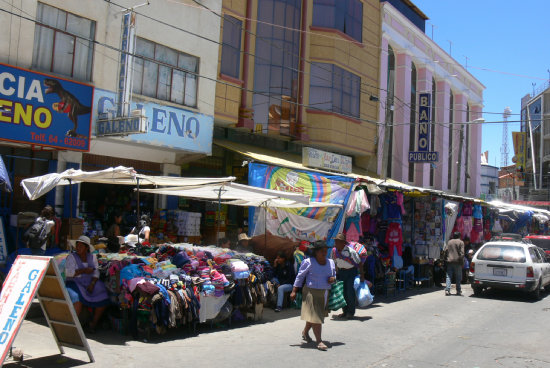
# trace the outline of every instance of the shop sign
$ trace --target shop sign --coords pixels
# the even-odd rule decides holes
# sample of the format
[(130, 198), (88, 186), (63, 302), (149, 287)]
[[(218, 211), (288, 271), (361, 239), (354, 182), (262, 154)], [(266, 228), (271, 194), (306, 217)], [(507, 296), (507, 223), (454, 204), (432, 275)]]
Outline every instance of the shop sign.
[(526, 132), (512, 132), (513, 138), (513, 142), (515, 157), (515, 162), (517, 170), (524, 170), (526, 166), (526, 162), (527, 140), (527, 136)]
[(125, 117), (129, 115), (131, 85), (133, 72), (133, 55), (135, 48), (135, 13), (132, 11), (128, 11), (122, 17), (122, 25), (121, 54), (119, 69), (118, 100), (119, 101), (117, 113), (119, 117)]
[[(157, 104), (147, 101), (141, 101), (134, 97), (131, 106), (131, 110), (144, 110), (147, 121), (147, 134), (130, 134), (124, 137), (117, 137), (116, 139), (153, 146), (206, 154), (211, 154), (214, 119), (210, 116), (171, 106)], [(93, 124), (95, 124), (94, 131), (98, 131), (98, 123), (99, 119), (115, 120), (117, 114), (116, 93), (104, 90), (96, 89), (94, 99)]]
[(429, 152), (430, 132), (429, 126), (431, 121), (430, 117), (431, 113), (431, 93), (421, 93), (419, 96), (419, 129), (417, 147), (418, 151), (409, 151), (409, 162), (438, 162), (438, 152)]
[(351, 173), (352, 169), (352, 159), (351, 157), (323, 151), (314, 148), (304, 147), (302, 155), (303, 166), (313, 167), (345, 173)]
[[(110, 120), (102, 120), (98, 119), (96, 123), (96, 137), (106, 136), (136, 134), (147, 133), (147, 119), (145, 115), (140, 114), (136, 116), (124, 117), (117, 118)], [(137, 112), (142, 113), (138, 109)]]
[(0, 351), (1, 353), (0, 364), (3, 362), (24, 318), (37, 289), (50, 262), (50, 257), (20, 257), (11, 268), (8, 276), (3, 285), (2, 293), (0, 299), (0, 322), (2, 329), (0, 332)]
[(4, 140), (57, 148), (67, 150), (88, 151), (91, 126), (91, 114), (94, 90), (93, 86), (55, 77), (0, 63), (0, 140)]

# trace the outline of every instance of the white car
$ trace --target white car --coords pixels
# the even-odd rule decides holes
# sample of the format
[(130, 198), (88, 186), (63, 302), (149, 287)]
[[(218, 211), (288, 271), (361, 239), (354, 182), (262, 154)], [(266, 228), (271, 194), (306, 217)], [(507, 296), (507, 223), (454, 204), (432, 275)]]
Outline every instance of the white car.
[(536, 299), (540, 299), (544, 288), (550, 287), (550, 263), (546, 262), (545, 251), (526, 240), (519, 241), (509, 240), (499, 240), (486, 243), (476, 252), (470, 264), (469, 276), (474, 294), (479, 295), (484, 289), (489, 288), (519, 290), (530, 293)]

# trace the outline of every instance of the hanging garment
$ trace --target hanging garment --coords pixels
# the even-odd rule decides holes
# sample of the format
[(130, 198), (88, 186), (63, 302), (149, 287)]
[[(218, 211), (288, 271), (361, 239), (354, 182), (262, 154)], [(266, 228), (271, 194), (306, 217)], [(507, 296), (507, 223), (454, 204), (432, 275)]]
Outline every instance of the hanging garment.
[(476, 204), (476, 205), (473, 206), (473, 215), (474, 219), (482, 219), (483, 217), (483, 213), (481, 205)]
[(463, 226), (464, 231), (460, 234), (462, 234), (462, 239), (464, 239), (466, 237), (470, 238), (470, 235), (472, 231), (473, 227), (473, 220), (471, 216), (463, 216), (464, 228)]
[(400, 257), (402, 254), (402, 246), (403, 242), (401, 225), (398, 223), (389, 223), (388, 229), (386, 233), (386, 237), (385, 241), (388, 246), (389, 254), (392, 255), (394, 254), (394, 248), (397, 248), (397, 253)]
[(364, 212), (367, 211), (370, 207), (367, 197), (364, 190), (360, 189), (352, 192), (348, 201), (346, 208), (345, 215), (350, 216), (360, 215)]
[(397, 203), (397, 199), (395, 193), (388, 193), (379, 197), (382, 205), (382, 214), (384, 220), (393, 221), (397, 220), (401, 222), (401, 207)]
[(462, 216), (472, 216), (473, 214), (473, 204), (470, 202), (465, 202), (464, 204), (463, 202), (462, 212)]
[(371, 196), (370, 207), (370, 212), (371, 216), (376, 216), (378, 212), (378, 210), (381, 204), (380, 203), (380, 199), (378, 195), (373, 195)]
[(345, 228), (346, 238), (347, 242), (352, 241), (358, 241), (361, 234), (362, 234), (361, 223), (361, 219), (359, 215), (355, 216), (346, 218)]
[(399, 206), (400, 206), (402, 215), (405, 215), (406, 213), (404, 206), (404, 197), (403, 193), (399, 192), (395, 192), (396, 197), (396, 201)]
[(371, 217), (370, 213), (366, 212), (364, 212), (361, 216), (361, 221), (360, 221), (363, 234), (368, 233), (370, 226)]

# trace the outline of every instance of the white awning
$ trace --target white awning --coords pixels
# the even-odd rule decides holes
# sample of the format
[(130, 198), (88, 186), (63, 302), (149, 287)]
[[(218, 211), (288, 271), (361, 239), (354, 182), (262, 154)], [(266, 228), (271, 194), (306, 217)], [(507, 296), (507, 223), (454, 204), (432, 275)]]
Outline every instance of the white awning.
[(208, 184), (200, 186), (190, 187), (170, 187), (154, 189), (144, 189), (139, 191), (147, 193), (178, 196), (215, 201), (221, 200), (225, 203), (229, 201), (235, 201), (235, 203), (228, 203), (244, 206), (253, 206), (276, 200), (277, 207), (289, 207), (293, 206), (302, 207), (309, 207), (309, 197), (305, 195), (261, 188), (230, 182), (218, 184)]
[(59, 185), (77, 184), (86, 182), (91, 183), (107, 184), (130, 185), (137, 186), (139, 180), (139, 185), (172, 186), (199, 186), (207, 184), (231, 182), (236, 177), (210, 178), (189, 178), (165, 176), (151, 176), (139, 174), (132, 168), (120, 166), (98, 171), (93, 171), (89, 172), (76, 169), (69, 169), (61, 173), (53, 173), (31, 178), (25, 179), (20, 183), (30, 200), (37, 199)]

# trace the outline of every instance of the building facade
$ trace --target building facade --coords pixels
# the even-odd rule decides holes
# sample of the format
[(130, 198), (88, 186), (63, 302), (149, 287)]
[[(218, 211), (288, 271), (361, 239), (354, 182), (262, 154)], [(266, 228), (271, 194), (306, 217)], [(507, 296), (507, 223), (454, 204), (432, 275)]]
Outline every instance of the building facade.
[(376, 0), (349, 0), (331, 1), (307, 0), (224, 0), (222, 4), (223, 20), (220, 35), (221, 40), (215, 110), (216, 140), (231, 140), (268, 149), (274, 157), (287, 152), (301, 161), (302, 147), (312, 147), (352, 157), (354, 166), (363, 171), (376, 172), (378, 102), (371, 98), (377, 90), (380, 60), (380, 3)]
[(489, 152), (485, 151), (481, 156), (481, 182), (480, 199), (487, 201), (490, 201), (498, 199), (499, 181), (499, 168), (488, 164), (488, 158)]
[[(387, 123), (380, 127), (379, 135), (385, 143), (378, 146), (378, 172), (383, 176), (414, 185), (477, 197), (481, 194), (481, 167), (480, 163), (482, 128), (475, 120), (481, 118), (484, 86), (463, 67), (425, 34), (425, 22), (428, 18), (409, 0), (393, 0), (381, 2), (381, 21), (382, 33), (380, 67), (380, 108), (378, 120)], [(431, 101), (428, 145), (429, 152), (438, 152), (438, 160), (431, 163), (413, 163), (409, 161), (409, 153), (418, 151), (419, 93), (428, 94)]]
[(547, 200), (549, 191), (550, 167), (550, 84), (547, 82), (534, 91), (533, 95), (529, 94), (525, 96), (521, 99), (521, 134), (525, 141), (524, 150), (519, 151), (516, 160), (516, 165), (520, 171), (522, 171), (525, 182), (525, 186), (522, 190), (522, 196), (529, 200)]
[[(3, 194), (0, 206), (4, 215), (27, 210), (39, 211), (45, 203), (56, 204), (58, 214), (68, 218), (65, 194), (60, 190), (46, 198), (30, 202), (23, 195), (18, 183), (24, 178), (75, 168), (98, 170), (115, 165), (131, 166), (141, 173), (182, 176), (182, 164), (211, 154), (220, 30), (220, 17), (190, 1), (157, 1), (137, 7), (132, 14), (129, 9), (135, 2), (124, 0), (109, 2), (98, 0), (71, 2), (59, 0), (24, 0), (5, 5), (0, 18), (8, 29), (0, 35), (0, 57), (3, 85), (0, 92), (3, 106), (0, 119), (0, 150), (17, 189), (12, 195)], [(147, 133), (131, 134), (127, 125), (119, 123), (119, 109), (148, 118)], [(201, 3), (215, 12), (221, 12), (220, 1), (206, 0)], [(78, 199), (77, 194), (73, 199), (76, 214)], [(161, 198), (160, 208), (166, 207), (166, 200)]]

